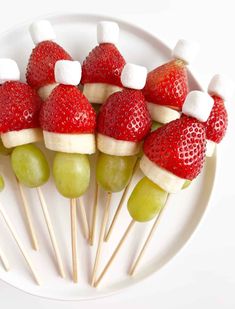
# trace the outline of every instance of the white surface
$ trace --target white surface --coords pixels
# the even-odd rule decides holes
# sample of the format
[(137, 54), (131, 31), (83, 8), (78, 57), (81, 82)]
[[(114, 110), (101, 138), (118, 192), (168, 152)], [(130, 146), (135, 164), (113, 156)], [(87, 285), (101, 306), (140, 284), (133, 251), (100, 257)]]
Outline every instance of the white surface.
[[(235, 233), (234, 216), (235, 218), (234, 197), (235, 199), (233, 176), (230, 165), (234, 163), (235, 147), (231, 145), (234, 136), (235, 124), (230, 120), (229, 130), (226, 138), (220, 147), (221, 159), (221, 167), (214, 202), (193, 240), (174, 261), (154, 277), (126, 292), (103, 300), (79, 303), (80, 308), (93, 308), (98, 305), (104, 308), (141, 308), (145, 306), (149, 308), (173, 309), (224, 308), (234, 308), (235, 302), (234, 290), (235, 284), (235, 270), (234, 266), (235, 252), (234, 237)], [(156, 1), (141, 2), (137, 5), (133, 6), (131, 1), (125, 2), (125, 6), (117, 5), (115, 12), (118, 16), (134, 21), (148, 29), (173, 46), (179, 37), (197, 40), (201, 45), (201, 51), (193, 67), (198, 73), (202, 82), (206, 87), (212, 75), (217, 72), (224, 73), (235, 79), (234, 68), (231, 64), (234, 60), (235, 46), (232, 42), (230, 33), (235, 26), (234, 13), (234, 1), (201, 1), (193, 2), (184, 0), (182, 1), (160, 1), (156, 5)], [(45, 12), (52, 12), (61, 9), (95, 12), (114, 14), (112, 1), (87, 1), (79, 6), (77, 1), (60, 2), (42, 0), (38, 3), (23, 0), (14, 4), (14, 11), (11, 2), (5, 2), (0, 13), (0, 25), (2, 30), (18, 22)], [(0, 283), (1, 304), (3, 308), (10, 309), (20, 305), (38, 309), (55, 307), (59, 309), (74, 309), (78, 307), (77, 303), (66, 303), (42, 300), (25, 294), (14, 289), (3, 283)], [(230, 119), (234, 119), (235, 115), (234, 103), (228, 104)], [(22, 9), (26, 3), (28, 9)], [(197, 19), (200, 13), (200, 21)]]

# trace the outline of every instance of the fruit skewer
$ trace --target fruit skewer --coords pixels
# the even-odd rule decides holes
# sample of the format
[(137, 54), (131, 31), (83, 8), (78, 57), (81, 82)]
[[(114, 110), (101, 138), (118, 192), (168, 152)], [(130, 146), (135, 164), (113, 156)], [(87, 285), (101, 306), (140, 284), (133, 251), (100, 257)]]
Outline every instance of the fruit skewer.
[(14, 148), (11, 154), (11, 163), (13, 171), (16, 176), (22, 199), (24, 202), (26, 215), (30, 229), (33, 232), (32, 237), (35, 242), (36, 238), (30, 213), (25, 194), (23, 189), (23, 185), (29, 188), (36, 188), (45, 220), (48, 230), (52, 246), (54, 251), (59, 272), (62, 277), (65, 277), (64, 269), (55, 234), (44, 196), (41, 190), (41, 186), (47, 182), (50, 174), (49, 166), (45, 157), (41, 150), (32, 143), (42, 140), (42, 135), (39, 123), (39, 113), (42, 101), (35, 91), (28, 85), (19, 81), (20, 73), (17, 65), (12, 59), (0, 59), (0, 71), (3, 83), (0, 89), (0, 110), (1, 114), (0, 125), (1, 138), (5, 147)]
[(91, 105), (85, 97), (76, 86), (79, 84), (81, 76), (81, 66), (78, 61), (60, 60), (55, 64), (55, 79), (58, 85), (44, 103), (41, 110), (40, 121), (43, 130), (44, 140), (46, 148), (56, 152), (53, 163), (53, 173), (55, 184), (59, 193), (70, 200), (71, 234), (73, 271), (73, 281), (78, 282), (77, 236), (76, 199), (81, 197), (86, 191), (89, 185), (90, 179), (90, 165), (87, 155), (95, 153), (96, 148), (95, 143), (95, 135), (96, 117), (95, 112)]
[(28, 63), (26, 73), (26, 78), (27, 82), (32, 88), (36, 90), (39, 95), (44, 102), (46, 100), (52, 91), (58, 84), (55, 80), (54, 71), (55, 63), (59, 60), (72, 60), (72, 58), (67, 51), (66, 51), (58, 44), (53, 41), (57, 38), (53, 28), (51, 24), (48, 20), (38, 20), (40, 21), (33, 22), (29, 28), (29, 32), (35, 47), (32, 51)]
[(203, 122), (207, 120), (213, 106), (213, 100), (208, 94), (198, 91), (191, 91), (188, 95), (183, 106), (183, 116), (171, 122), (151, 133), (145, 140), (143, 149), (144, 154), (140, 162), (140, 167), (145, 176), (136, 186), (129, 198), (128, 203), (128, 211), (132, 218), (130, 223), (114, 252), (95, 283), (95, 287), (99, 284), (113, 262), (118, 253), (136, 222), (145, 222), (149, 221), (160, 214), (167, 200), (168, 194), (180, 191), (185, 183), (186, 179), (193, 180), (201, 171), (205, 160), (206, 142), (206, 131)]
[[(150, 114), (153, 121), (152, 130), (153, 130), (162, 125), (181, 117), (182, 106), (189, 91), (187, 65), (193, 61), (197, 52), (198, 48), (196, 43), (184, 40), (179, 40), (173, 50), (172, 54), (173, 60), (170, 61), (156, 68), (148, 73), (145, 86), (142, 91), (145, 97)], [(119, 203), (108, 230), (106, 234), (106, 242), (111, 236), (112, 232), (120, 214), (126, 198), (130, 185), (124, 190)], [(137, 166), (138, 168), (138, 161)]]
[[(224, 100), (229, 100), (233, 91), (234, 86), (231, 81), (221, 75), (217, 74), (212, 79), (208, 87), (208, 92), (212, 97), (214, 101), (213, 107), (209, 117), (205, 124), (207, 141), (206, 146), (206, 156), (210, 157), (214, 154), (215, 144), (219, 143), (223, 138), (226, 132), (227, 126), (227, 113), (226, 109), (224, 105)], [(157, 218), (154, 223), (139, 253), (130, 268), (129, 274), (133, 276), (137, 269), (137, 268), (141, 261), (147, 248), (149, 245), (153, 237), (159, 222), (159, 218)]]
[[(120, 78), (122, 70), (126, 62), (116, 46), (119, 38), (119, 27), (116, 22), (102, 21), (97, 24), (97, 40), (98, 44), (89, 54), (84, 61), (82, 67), (82, 77), (81, 84), (83, 84), (83, 94), (86, 96), (90, 103), (93, 103), (94, 109), (98, 112), (100, 107), (107, 99), (110, 95), (118, 91), (121, 91), (123, 87)], [(93, 246), (95, 236), (97, 213), (98, 215), (98, 203), (99, 187), (97, 183), (95, 185), (94, 200), (92, 214), (92, 218), (89, 242)], [(99, 156), (97, 152), (96, 157)]]
[(99, 240), (93, 269), (92, 280), (92, 284), (94, 284), (100, 261), (102, 252), (102, 248), (109, 214), (111, 195), (114, 192), (120, 192), (127, 186), (133, 173), (133, 170), (137, 159), (137, 155), (141, 148), (141, 143), (145, 137), (150, 132), (151, 124), (151, 119), (147, 107), (146, 102), (140, 90), (144, 85), (146, 80), (147, 72), (146, 68), (132, 64), (126, 64), (123, 69), (121, 76), (122, 84), (126, 88), (119, 92), (112, 94), (102, 106), (98, 115), (97, 122), (97, 147), (100, 152), (98, 157), (96, 173), (98, 183), (107, 193), (107, 200), (104, 211), (102, 223), (99, 236)]

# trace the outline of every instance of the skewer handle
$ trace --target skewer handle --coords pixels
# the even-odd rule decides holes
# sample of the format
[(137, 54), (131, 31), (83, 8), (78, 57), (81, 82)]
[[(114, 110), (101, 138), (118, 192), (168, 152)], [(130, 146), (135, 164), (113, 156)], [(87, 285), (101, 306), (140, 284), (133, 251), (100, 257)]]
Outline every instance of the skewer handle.
[(92, 278), (91, 285), (93, 286), (95, 282), (98, 269), (100, 262), (102, 251), (103, 242), (107, 224), (108, 221), (110, 208), (111, 202), (112, 193), (111, 192), (107, 192), (107, 198), (102, 220), (100, 232), (99, 237), (98, 246), (97, 248), (95, 260), (92, 274)]
[(0, 206), (0, 212), (8, 227), (11, 234), (15, 240), (23, 256), (31, 271), (37, 284), (40, 285), (40, 280), (38, 275), (34, 268), (33, 264), (19, 237), (12, 223), (9, 218), (4, 209)]
[(73, 274), (73, 280), (76, 284), (78, 281), (78, 255), (77, 250), (78, 252), (77, 241), (77, 216), (76, 199), (71, 199), (70, 202), (70, 208), (71, 226), (71, 236), (72, 252), (72, 256)]
[(65, 278), (65, 273), (61, 255), (57, 241), (54, 230), (51, 220), (47, 205), (45, 200), (44, 196), (40, 187), (36, 188), (40, 202), (44, 217), (48, 230), (52, 246), (54, 250), (54, 252), (58, 266), (58, 269), (60, 274), (62, 278)]
[(30, 237), (33, 249), (37, 251), (39, 248), (38, 241), (35, 230), (30, 209), (28, 203), (24, 190), (23, 185), (19, 182), (17, 178), (16, 179), (17, 185), (19, 190), (22, 201), (22, 205), (26, 220), (27, 229)]
[(135, 223), (135, 222), (133, 219), (128, 226), (121, 239), (113, 253), (103, 270), (97, 280), (95, 281), (94, 286), (95, 287), (97, 287), (109, 269), (118, 253), (122, 247), (122, 246), (130, 233)]
[(93, 208), (92, 219), (90, 233), (89, 240), (89, 244), (92, 246), (94, 243), (94, 241), (96, 226), (97, 213), (98, 207), (98, 200), (99, 190), (99, 186), (97, 182), (96, 181), (95, 190), (95, 194)]
[(135, 274), (137, 268), (141, 261), (152, 239), (157, 228), (163, 213), (164, 208), (165, 210), (165, 205), (161, 210), (154, 222), (154, 223), (151, 229), (143, 246), (135, 261), (134, 262), (131, 267), (129, 273), (130, 276), (134, 275), (134, 272)]
[(83, 230), (84, 235), (85, 239), (89, 240), (89, 225), (87, 217), (85, 208), (84, 204), (83, 199), (81, 196), (79, 199), (80, 208), (81, 218)]
[(10, 269), (10, 265), (8, 260), (6, 256), (1, 247), (0, 248), (0, 258), (4, 267), (6, 271), (9, 271)]

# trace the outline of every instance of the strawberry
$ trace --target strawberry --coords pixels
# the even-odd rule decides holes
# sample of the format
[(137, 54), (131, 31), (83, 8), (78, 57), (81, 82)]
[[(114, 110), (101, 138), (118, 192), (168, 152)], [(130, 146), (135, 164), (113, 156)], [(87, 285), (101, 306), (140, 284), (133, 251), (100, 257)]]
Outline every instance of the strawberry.
[(212, 110), (208, 119), (206, 123), (205, 122), (206, 132), (206, 138), (216, 143), (220, 143), (224, 136), (225, 135), (228, 123), (228, 117), (226, 109), (224, 103), (223, 99), (220, 98), (216, 96), (211, 96), (214, 100), (214, 104)]
[(32, 128), (36, 128), (40, 127), (38, 119), (39, 117), (39, 113), (42, 102), (40, 98), (35, 91), (28, 85), (24, 83), (16, 81), (10, 81), (4, 83), (0, 88), (0, 132), (3, 133), (11, 131), (18, 131), (24, 129)]
[(183, 116), (182, 118), (173, 121), (161, 127), (149, 135), (144, 142), (144, 153), (150, 160), (159, 166), (171, 172), (177, 176), (186, 179), (192, 180), (201, 172), (205, 158), (206, 144), (204, 124), (191, 117)]
[(121, 140), (137, 142), (141, 141), (149, 132), (151, 127), (151, 118), (147, 109), (146, 102), (143, 95), (141, 91), (128, 89), (124, 89), (123, 91), (117, 92), (111, 95), (108, 99), (102, 106), (98, 115), (97, 123), (98, 127), (97, 128), (99, 133), (112, 137), (118, 140)]
[(50, 41), (43, 41), (36, 46), (33, 50), (28, 63), (26, 74), (26, 78), (29, 85), (37, 90), (39, 88), (46, 85), (50, 84), (55, 83), (54, 70), (55, 63), (59, 60), (72, 60), (71, 56), (60, 46), (54, 42)]
[(61, 133), (94, 133), (96, 124), (96, 115), (94, 110), (84, 95), (74, 86), (61, 84), (54, 89), (48, 99), (44, 103), (41, 110), (40, 117), (40, 121), (42, 129), (50, 132)]
[(158, 67), (152, 71), (148, 73), (146, 84), (143, 90), (143, 93), (147, 101), (153, 103), (170, 107), (174, 109), (181, 110), (186, 97), (189, 91), (187, 72), (186, 66), (183, 61), (179, 60), (174, 60)]
[(92, 83), (105, 83), (114, 85), (122, 87), (120, 76), (123, 68), (125, 64), (125, 60), (124, 59), (114, 44), (108, 43), (102, 43), (94, 48), (89, 54), (83, 63), (82, 68), (82, 77), (81, 84)]

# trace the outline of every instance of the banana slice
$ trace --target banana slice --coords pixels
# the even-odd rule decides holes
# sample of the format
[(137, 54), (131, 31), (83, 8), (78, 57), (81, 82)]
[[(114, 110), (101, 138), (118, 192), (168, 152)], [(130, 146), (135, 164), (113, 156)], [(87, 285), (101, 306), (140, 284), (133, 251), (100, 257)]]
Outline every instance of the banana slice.
[(42, 140), (43, 138), (41, 129), (37, 128), (33, 128), (29, 129), (25, 129), (17, 131), (12, 131), (4, 133), (1, 134), (1, 136), (3, 144), (6, 148), (10, 148), (26, 144), (37, 142)]
[(110, 155), (121, 156), (130, 156), (139, 153), (141, 147), (141, 143), (114, 139), (114, 138), (98, 133), (97, 138), (97, 148), (102, 152)]
[(86, 97), (90, 103), (95, 103), (100, 104), (104, 103), (109, 96), (114, 93), (122, 90), (122, 88), (118, 86), (102, 83), (87, 83), (89, 84), (85, 84), (83, 88), (83, 93)]
[(149, 102), (147, 102), (148, 109), (152, 119), (160, 123), (165, 124), (170, 122), (176, 119), (179, 119), (181, 115), (179, 112), (171, 108), (163, 106)]
[(38, 89), (38, 94), (44, 102), (47, 98), (48, 98), (52, 91), (58, 84), (59, 83), (55, 83), (47, 85), (41, 87), (41, 88)]
[(43, 134), (46, 148), (50, 149), (50, 150), (68, 153), (72, 153), (89, 154), (95, 153), (96, 149), (95, 136), (94, 134), (71, 134), (57, 133), (45, 131), (43, 131)]
[(207, 140), (206, 147), (206, 157), (212, 157), (214, 153), (216, 145), (216, 143), (210, 140)]
[(181, 190), (186, 180), (186, 179), (181, 178), (166, 170), (160, 167), (156, 164), (149, 160), (147, 156), (143, 155), (143, 156), (140, 161), (140, 167), (142, 171), (148, 178), (159, 186), (164, 190), (169, 193), (176, 193)]

